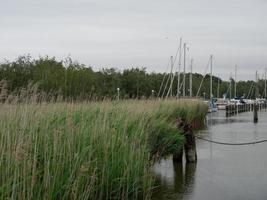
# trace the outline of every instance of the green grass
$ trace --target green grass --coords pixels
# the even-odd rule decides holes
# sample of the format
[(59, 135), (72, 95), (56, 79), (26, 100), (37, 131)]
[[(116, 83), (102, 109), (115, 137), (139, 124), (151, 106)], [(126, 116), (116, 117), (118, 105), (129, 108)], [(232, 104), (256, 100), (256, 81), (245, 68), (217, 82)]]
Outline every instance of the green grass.
[(207, 110), (206, 106), (197, 101), (188, 100), (178, 101), (173, 100), (165, 101), (133, 101), (86, 103), (22, 104), (13, 105), (5, 104), (0, 105), (0, 199), (149, 199), (154, 182), (154, 178), (151, 169), (154, 159), (169, 155), (181, 148), (184, 142), (184, 138), (178, 131), (175, 123), (178, 116), (183, 118), (190, 122), (203, 121)]

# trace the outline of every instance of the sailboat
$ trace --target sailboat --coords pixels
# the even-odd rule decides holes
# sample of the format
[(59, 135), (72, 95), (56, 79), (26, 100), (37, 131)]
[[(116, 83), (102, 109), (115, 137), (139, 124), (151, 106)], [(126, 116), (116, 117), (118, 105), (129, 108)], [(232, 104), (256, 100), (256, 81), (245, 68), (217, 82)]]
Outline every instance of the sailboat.
[(217, 91), (217, 100), (216, 102), (218, 110), (226, 110), (226, 106), (228, 105), (228, 100), (226, 98), (229, 88), (228, 88), (227, 92), (223, 94), (223, 98), (220, 98), (220, 94), (219, 96), (220, 90), (219, 92), (220, 86), (220, 82), (219, 82), (220, 80), (218, 75)]
[(213, 59), (213, 55), (211, 55), (210, 58), (210, 63), (211, 61), (210, 68), (211, 66), (210, 71), (210, 96), (209, 107), (208, 112), (217, 112), (218, 110), (218, 109), (215, 98), (213, 98), (212, 85), (212, 80), (213, 82), (212, 77), (213, 77), (212, 74), (212, 69), (213, 65), (212, 67), (213, 62), (212, 64)]

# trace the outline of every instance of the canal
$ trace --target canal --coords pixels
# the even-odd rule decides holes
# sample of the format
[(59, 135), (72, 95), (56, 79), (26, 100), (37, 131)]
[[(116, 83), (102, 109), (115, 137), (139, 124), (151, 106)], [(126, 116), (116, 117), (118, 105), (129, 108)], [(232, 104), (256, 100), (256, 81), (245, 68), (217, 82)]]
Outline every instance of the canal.
[[(154, 166), (154, 174), (155, 172), (158, 187), (154, 191), (152, 199), (156, 200), (165, 199), (171, 200), (175, 199), (180, 200), (240, 200), (267, 200), (267, 143), (256, 144), (245, 146), (227, 146), (215, 144), (200, 140), (197, 140), (197, 146), (198, 160), (197, 164), (174, 164), (171, 158), (162, 160)], [(256, 124), (253, 123), (253, 116), (252, 112), (243, 113), (229, 118), (225, 118), (225, 112), (212, 113), (207, 116), (207, 125), (205, 129), (198, 132), (202, 137), (216, 141), (234, 143), (257, 141), (267, 139), (267, 112), (261, 111), (259, 114), (259, 122)]]

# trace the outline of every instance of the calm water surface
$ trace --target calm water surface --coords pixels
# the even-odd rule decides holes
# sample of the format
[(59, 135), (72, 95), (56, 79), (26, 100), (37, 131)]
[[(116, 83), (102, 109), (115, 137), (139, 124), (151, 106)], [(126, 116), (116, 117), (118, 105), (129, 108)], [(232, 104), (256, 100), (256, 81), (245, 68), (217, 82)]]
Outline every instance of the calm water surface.
[[(245, 146), (226, 146), (210, 143), (205, 141), (197, 140), (197, 146), (198, 160), (197, 164), (174, 164), (171, 158), (162, 161), (154, 166), (154, 171), (156, 175), (159, 187), (156, 188), (152, 198), (156, 200), (164, 199), (204, 200), (267, 200), (267, 143)], [(229, 118), (225, 118), (225, 112), (213, 113), (207, 116), (207, 126), (205, 130), (200, 131), (201, 136), (213, 140), (233, 143), (257, 141), (263, 139), (267, 139), (267, 112), (261, 111), (259, 114), (259, 123), (253, 124), (252, 112), (243, 113)]]

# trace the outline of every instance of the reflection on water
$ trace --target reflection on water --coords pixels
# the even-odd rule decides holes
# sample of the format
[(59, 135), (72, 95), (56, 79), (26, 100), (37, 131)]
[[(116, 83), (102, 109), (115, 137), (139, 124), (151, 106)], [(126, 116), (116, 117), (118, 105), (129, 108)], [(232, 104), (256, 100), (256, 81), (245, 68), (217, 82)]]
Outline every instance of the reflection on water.
[[(210, 200), (214, 200), (257, 199), (267, 199), (267, 143), (247, 146), (224, 146), (210, 143), (198, 140), (197, 142), (198, 160), (198, 164), (185, 164), (173, 163), (172, 158), (162, 160), (154, 166), (154, 170), (158, 187), (155, 188), (152, 199), (158, 200), (161, 199), (167, 199)], [(267, 112), (259, 112), (259, 123), (255, 124), (253, 122), (252, 113), (243, 113), (237, 116), (233, 116), (229, 118), (225, 118), (225, 112), (214, 113), (207, 116), (207, 127), (199, 133), (203, 137), (214, 140), (224, 142), (247, 142), (259, 140), (267, 138)]]
[(182, 196), (192, 192), (193, 191), (194, 181), (194, 177), (196, 169), (196, 164), (192, 163), (186, 164), (176, 163), (172, 162), (172, 159), (166, 159), (168, 160), (163, 160), (155, 165), (156, 180), (158, 185), (161, 187), (155, 188), (155, 191), (153, 195), (155, 199), (162, 199), (169, 198), (174, 199), (179, 198), (180, 200)]

